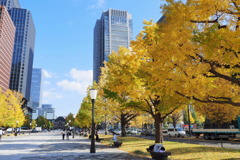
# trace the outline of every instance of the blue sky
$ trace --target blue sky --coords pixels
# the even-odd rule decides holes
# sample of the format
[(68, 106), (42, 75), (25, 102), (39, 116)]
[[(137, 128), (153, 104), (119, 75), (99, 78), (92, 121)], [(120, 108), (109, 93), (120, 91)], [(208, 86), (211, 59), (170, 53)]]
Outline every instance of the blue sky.
[(99, 19), (102, 13), (110, 8), (114, 9), (125, 10), (132, 14), (133, 22), (134, 38), (143, 28), (143, 20), (152, 20), (157, 21), (162, 16), (160, 8), (162, 1), (160, 0), (30, 0), (18, 0), (22, 8), (27, 9), (32, 12), (36, 30), (36, 34), (34, 62), (34, 68), (42, 68), (44, 71), (43, 98), (42, 100), (44, 104), (52, 104), (56, 111), (56, 116), (67, 116), (70, 112), (74, 114), (78, 112), (82, 100), (86, 95), (86, 87), (92, 83), (93, 51), (93, 30), (96, 20)]

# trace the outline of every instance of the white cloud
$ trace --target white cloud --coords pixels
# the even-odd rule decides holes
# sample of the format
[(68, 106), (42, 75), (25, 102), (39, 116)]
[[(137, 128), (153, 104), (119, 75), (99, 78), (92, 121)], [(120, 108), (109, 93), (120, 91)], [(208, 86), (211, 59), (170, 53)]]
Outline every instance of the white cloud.
[(60, 94), (52, 90), (48, 90), (50, 91), (43, 91), (43, 99), (60, 99), (64, 97)]
[(72, 70), (71, 68), (70, 74), (71, 78), (72, 78), (77, 81), (92, 81), (93, 77), (93, 71), (91, 70), (78, 70), (74, 68)]
[(91, 70), (85, 70), (87, 71), (82, 70), (78, 70), (74, 68), (72, 68), (69, 74), (72, 79), (73, 80), (63, 80), (57, 83), (57, 85), (61, 87), (66, 90), (75, 91), (82, 95), (86, 95), (86, 90), (88, 86), (92, 84), (92, 77), (93, 71)]
[(43, 81), (43, 84), (46, 85), (50, 85), (51, 84), (50, 81)]
[(97, 3), (91, 6), (92, 10), (94, 8), (100, 8), (105, 4), (105, 0), (97, 0)]
[(46, 70), (43, 70), (43, 74), (44, 78), (52, 78), (53, 76), (54, 75)]

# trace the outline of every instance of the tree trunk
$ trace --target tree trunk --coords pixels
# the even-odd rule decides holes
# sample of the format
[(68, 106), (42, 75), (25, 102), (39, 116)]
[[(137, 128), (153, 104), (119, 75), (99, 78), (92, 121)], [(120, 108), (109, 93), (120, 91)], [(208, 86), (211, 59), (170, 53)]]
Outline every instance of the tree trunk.
[(127, 123), (126, 124), (126, 119), (124, 118), (124, 114), (121, 114), (121, 135), (122, 137), (126, 137), (126, 132), (125, 127)]
[(173, 121), (173, 127), (176, 128), (176, 121)]
[(107, 123), (106, 114), (105, 117), (105, 125), (104, 123), (105, 129), (105, 135), (107, 135), (107, 130), (108, 126), (107, 128)]
[(121, 125), (121, 130), (122, 134), (121, 135), (122, 137), (126, 137), (126, 132), (125, 125), (123, 125), (125, 126)]
[(158, 112), (155, 116), (155, 143), (163, 143), (163, 126), (162, 128), (163, 123), (163, 119), (161, 119), (161, 114), (159, 113)]

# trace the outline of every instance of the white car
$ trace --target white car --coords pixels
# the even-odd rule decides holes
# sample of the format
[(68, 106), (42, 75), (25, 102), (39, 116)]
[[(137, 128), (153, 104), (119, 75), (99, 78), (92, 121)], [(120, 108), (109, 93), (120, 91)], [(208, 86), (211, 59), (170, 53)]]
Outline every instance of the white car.
[(113, 130), (114, 133), (118, 135), (122, 134), (121, 133), (121, 131), (122, 130), (117, 129)]
[(130, 130), (131, 134), (137, 134), (138, 133), (137, 129), (132, 129)]
[(167, 133), (169, 137), (185, 137), (186, 136), (186, 132), (181, 128), (168, 128)]

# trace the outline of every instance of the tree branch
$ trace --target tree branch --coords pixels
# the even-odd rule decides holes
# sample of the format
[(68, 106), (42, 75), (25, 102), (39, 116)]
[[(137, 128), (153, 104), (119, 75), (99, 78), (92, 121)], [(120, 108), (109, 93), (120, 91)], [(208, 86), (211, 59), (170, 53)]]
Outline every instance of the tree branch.
[(228, 76), (220, 73), (215, 70), (212, 64), (210, 64), (211, 68), (209, 71), (213, 74), (218, 77), (226, 80), (238, 85), (239, 86), (240, 86), (240, 82), (237, 78)]
[(154, 118), (155, 115), (153, 111), (152, 106), (148, 101), (147, 99), (143, 99), (147, 102), (149, 108), (149, 112)]
[(239, 10), (237, 5), (235, 1), (233, 0), (232, 1), (232, 2), (236, 8), (237, 9)]
[(196, 20), (190, 20), (190, 22), (197, 23), (218, 23), (218, 19), (214, 19), (216, 20), (198, 20), (200, 21)]
[(164, 119), (169, 115), (173, 113), (178, 107), (175, 107), (172, 111), (166, 114), (166, 115), (161, 118)]
[(228, 98), (224, 97), (226, 98), (215, 97), (215, 99), (224, 99), (222, 100), (214, 100), (210, 99), (212, 100), (206, 99), (207, 100), (202, 100), (193, 96), (194, 97), (187, 96), (177, 91), (174, 92), (177, 93), (177, 94), (190, 100), (191, 100), (191, 98), (196, 101), (204, 103), (209, 103), (224, 104), (230, 104), (236, 107), (240, 107), (240, 103), (234, 102), (233, 102), (231, 98)]

